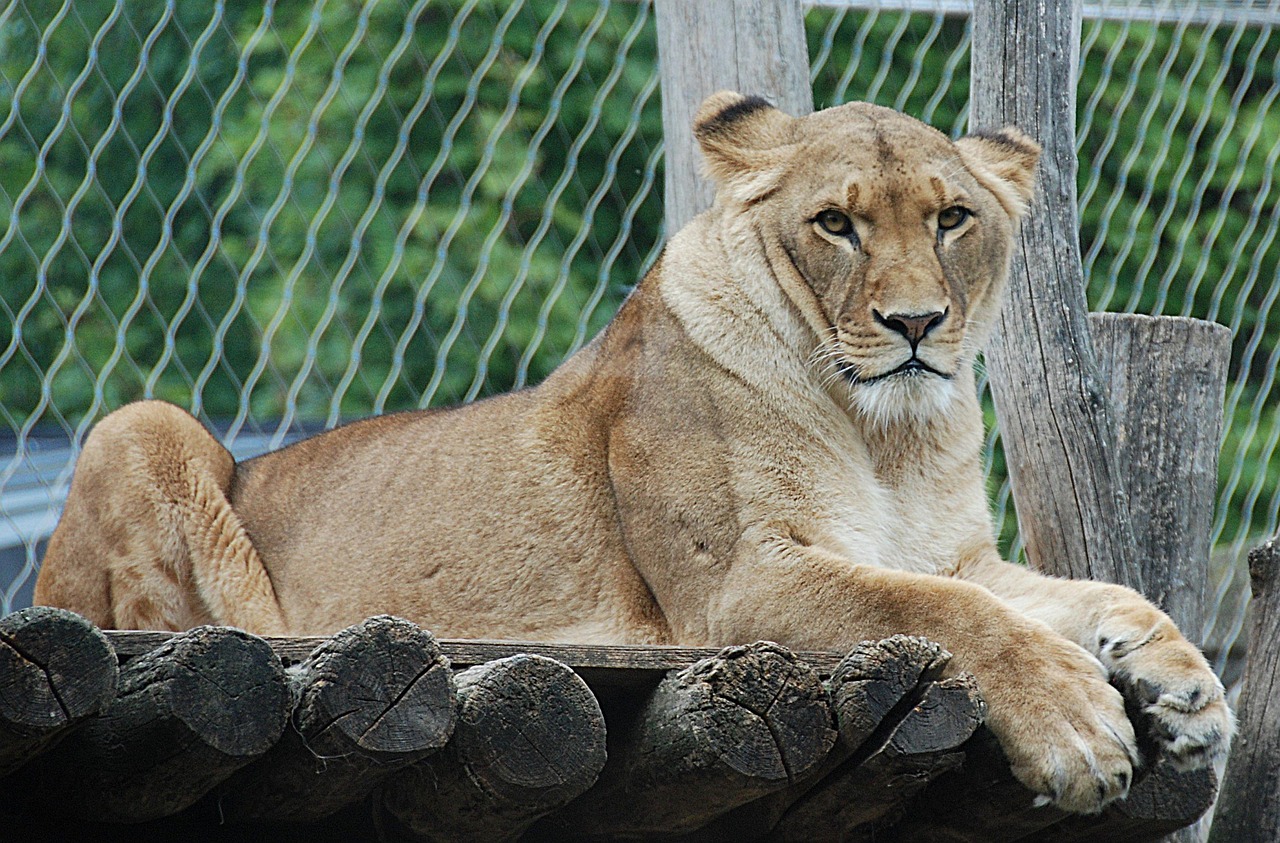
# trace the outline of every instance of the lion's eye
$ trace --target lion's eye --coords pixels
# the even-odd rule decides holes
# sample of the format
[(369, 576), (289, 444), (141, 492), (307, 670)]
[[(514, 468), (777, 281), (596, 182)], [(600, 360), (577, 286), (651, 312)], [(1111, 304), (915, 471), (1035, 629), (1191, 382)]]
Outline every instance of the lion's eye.
[(971, 212), (967, 209), (961, 206), (952, 206), (942, 210), (938, 214), (937, 220), (938, 226), (941, 231), (948, 231), (953, 230), (961, 226), (971, 216)]
[(845, 236), (853, 232), (853, 225), (851, 220), (847, 215), (840, 211), (832, 209), (821, 211), (816, 220), (825, 231), (833, 235)]

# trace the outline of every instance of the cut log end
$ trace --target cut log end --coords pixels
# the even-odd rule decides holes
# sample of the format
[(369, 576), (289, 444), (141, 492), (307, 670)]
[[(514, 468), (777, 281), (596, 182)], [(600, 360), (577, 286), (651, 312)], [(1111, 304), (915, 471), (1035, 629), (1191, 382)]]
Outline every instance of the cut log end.
[(73, 727), (104, 710), (114, 697), (118, 680), (118, 668), (114, 649), (103, 634), (82, 617), (66, 610), (40, 606), (21, 610), (0, 619), (0, 777), (9, 774), (65, 736)]
[(524, 655), (501, 659), (457, 674), (459, 713), (453, 739), (443, 752), (411, 766), (385, 782), (380, 799), (383, 833), (392, 839), (427, 841), (497, 841), (513, 839), (540, 817), (574, 799), (594, 783), (605, 763), (605, 724), (599, 705), (585, 682), (562, 663), (539, 656)]
[(134, 659), (121, 669), (117, 697), (104, 714), (90, 720), (49, 753), (37, 759), (32, 780), (36, 799), (51, 809), (64, 810), (84, 818), (120, 822), (137, 822), (168, 816), (188, 807), (231, 773), (267, 751), (281, 735), (292, 703), (280, 660), (264, 640), (235, 629), (202, 627), (175, 636), (152, 652)]
[(834, 745), (836, 735), (829, 701), (817, 673), (777, 644), (762, 642), (730, 648), (667, 676), (651, 694), (630, 723), (622, 724), (611, 746), (610, 760), (597, 786), (545, 824), (543, 838), (639, 836), (691, 831), (742, 805), (779, 790), (817, 767)]
[(379, 615), (341, 631), (317, 647), (306, 660), (288, 670), (298, 697), (290, 731), (262, 758), (235, 774), (216, 794), (218, 814), (228, 821), (256, 820), (299, 823), (318, 820), (364, 798), (388, 775), (441, 749), (452, 735), (456, 719), (457, 698), (450, 665), (433, 636), (407, 620)]

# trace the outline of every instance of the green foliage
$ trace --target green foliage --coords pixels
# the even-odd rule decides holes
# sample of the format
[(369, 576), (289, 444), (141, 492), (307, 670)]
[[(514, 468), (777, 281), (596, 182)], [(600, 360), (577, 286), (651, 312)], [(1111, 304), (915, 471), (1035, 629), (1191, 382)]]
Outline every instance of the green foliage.
[[(284, 416), (325, 423), (394, 409), (457, 402), (535, 382), (602, 327), (651, 258), (661, 234), (656, 147), (662, 136), (651, 11), (639, 3), (469, 0), (420, 3), (344, 0), (265, 5), (79, 0), (73, 4), (18, 3), (0, 25), (0, 389), (0, 412), (13, 429), (38, 423), (78, 424), (135, 398), (154, 394), (193, 408), (207, 418), (264, 421)], [(1268, 470), (1275, 424), (1269, 325), (1280, 268), (1276, 246), (1277, 54), (1266, 30), (1089, 22), (1080, 84), (1082, 239), (1091, 301), (1096, 308), (1196, 315), (1230, 323), (1236, 332), (1222, 477), (1233, 497), (1224, 511), (1223, 537), (1274, 525), (1278, 472)], [(958, 135), (967, 120), (968, 23), (961, 17), (814, 9), (806, 17), (819, 107), (861, 97), (905, 110)], [(1004, 463), (996, 452), (991, 475), (998, 489)]]

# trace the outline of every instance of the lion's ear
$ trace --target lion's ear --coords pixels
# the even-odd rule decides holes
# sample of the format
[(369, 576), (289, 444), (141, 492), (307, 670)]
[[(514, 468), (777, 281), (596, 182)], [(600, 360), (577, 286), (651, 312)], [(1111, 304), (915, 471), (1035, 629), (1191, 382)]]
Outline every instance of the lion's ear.
[(1036, 167), (1041, 151), (1039, 144), (1017, 129), (1010, 126), (995, 131), (974, 133), (956, 141), (956, 146), (967, 168), (983, 185), (994, 194), (1012, 218), (1019, 219), (1024, 215), (1034, 193)]
[(775, 108), (761, 97), (744, 95), (729, 91), (721, 91), (710, 96), (702, 103), (694, 119), (693, 131), (705, 157), (707, 175), (739, 202), (748, 203), (758, 200), (773, 190), (782, 176), (789, 154), (794, 118)]

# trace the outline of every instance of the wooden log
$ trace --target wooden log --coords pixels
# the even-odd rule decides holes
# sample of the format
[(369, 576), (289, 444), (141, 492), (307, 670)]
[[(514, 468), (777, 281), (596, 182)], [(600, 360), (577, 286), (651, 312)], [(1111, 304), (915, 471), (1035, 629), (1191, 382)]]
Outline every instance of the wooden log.
[(54, 810), (85, 819), (132, 823), (168, 816), (189, 807), (233, 772), (266, 752), (281, 735), (290, 713), (291, 699), (281, 662), (265, 641), (239, 630), (219, 627), (200, 627), (175, 636), (153, 652), (135, 658), (121, 669), (117, 696), (105, 713), (90, 721), (28, 767), (33, 775), (23, 778), (45, 810)]
[(784, 789), (752, 801), (715, 820), (711, 824), (682, 838), (693, 843), (732, 843), (777, 826), (785, 814), (813, 788), (823, 786), (826, 777), (835, 773), (840, 766), (856, 754), (860, 760), (851, 762), (853, 766), (872, 756), (925, 696), (932, 683), (940, 677), (951, 655), (937, 643), (918, 637), (899, 635), (884, 640), (861, 642), (836, 667), (825, 684), (832, 702), (839, 739), (826, 757), (807, 774), (798, 778)]
[(768, 641), (726, 648), (717, 655), (666, 677), (644, 702), (630, 724), (617, 725), (611, 735), (609, 761), (596, 787), (539, 827), (543, 839), (611, 839), (686, 832), (701, 828), (732, 809), (788, 786), (817, 767), (835, 744), (836, 734), (831, 706), (817, 673), (785, 649)]
[(692, 133), (693, 116), (707, 95), (726, 89), (762, 96), (786, 112), (799, 117), (813, 110), (802, 2), (796, 0), (657, 0), (656, 12), (665, 150), (665, 231), (669, 237), (713, 202), (714, 190), (702, 176), (701, 158)]
[(0, 618), (0, 777), (6, 776), (55, 743), (82, 721), (105, 710), (115, 695), (118, 678), (117, 656), (105, 636), (83, 617), (62, 609), (41, 606), (28, 608)]
[(966, 674), (928, 684), (923, 696), (895, 725), (885, 741), (864, 758), (856, 757), (822, 782), (789, 809), (770, 836), (778, 841), (808, 841), (831, 839), (846, 841), (878, 839), (881, 830), (897, 820), (910, 802), (934, 778), (961, 765), (965, 756), (960, 747), (972, 736), (985, 717), (985, 705), (972, 675)]
[(1131, 563), (1136, 547), (1117, 457), (1115, 428), (1089, 333), (1078, 237), (1075, 138), (1076, 75), (1080, 26), (1080, 0), (976, 0), (973, 19), (971, 125), (982, 131), (1014, 124), (1040, 142), (1044, 150), (1038, 171), (1036, 197), (1022, 227), (1011, 270), (1009, 297), (985, 354), (1018, 514), (1019, 529), (1031, 564), (1039, 570), (1069, 577), (1117, 582), (1142, 590), (1141, 570)]
[(1248, 554), (1252, 589), (1251, 623), (1243, 685), (1239, 707), (1239, 730), (1227, 764), (1222, 794), (1214, 816), (1209, 836), (1211, 843), (1250, 843), (1280, 840), (1280, 706), (1275, 705), (1280, 696), (1280, 536), (1276, 536)]
[(239, 771), (208, 797), (216, 800), (219, 814), (225, 821), (309, 822), (323, 818), (365, 798), (388, 775), (441, 749), (454, 732), (457, 702), (452, 670), (432, 635), (406, 620), (379, 615), (343, 630), (319, 646), (305, 661), (286, 670), (297, 700), (289, 728), (265, 756)]
[(597, 702), (587, 685), (565, 665), (539, 656), (518, 655), (465, 670), (456, 676), (459, 711), (456, 732), (444, 751), (405, 769), (384, 783), (378, 800), (380, 832), (384, 839), (457, 843), (514, 840), (538, 818), (574, 799), (594, 783), (606, 761), (605, 723)]

